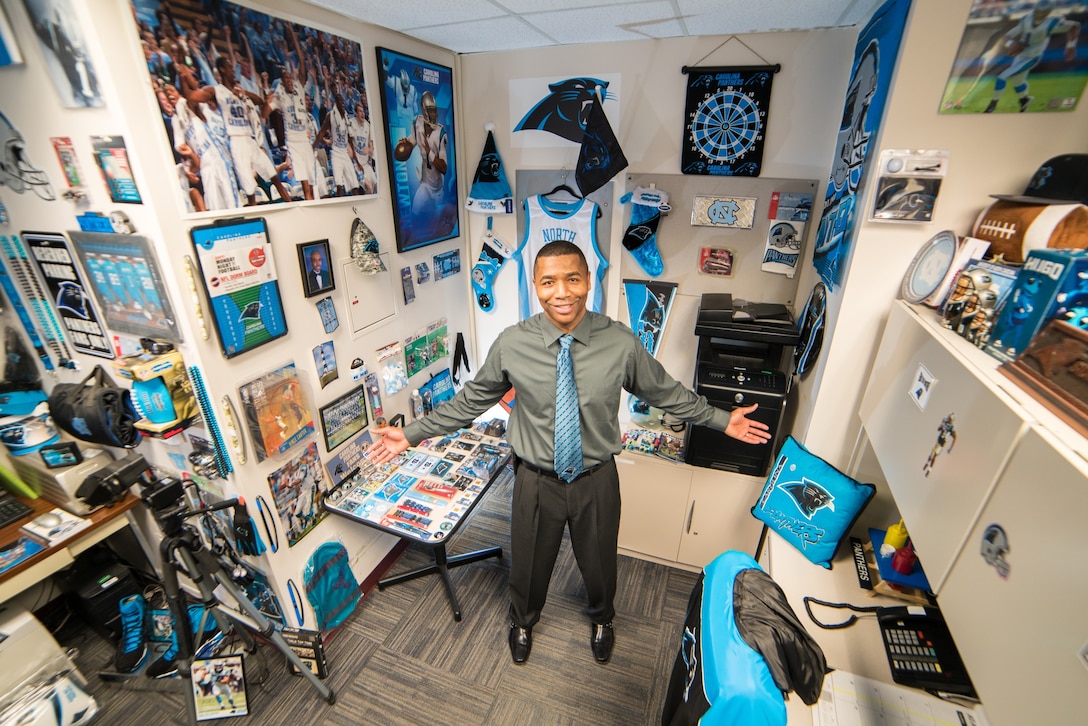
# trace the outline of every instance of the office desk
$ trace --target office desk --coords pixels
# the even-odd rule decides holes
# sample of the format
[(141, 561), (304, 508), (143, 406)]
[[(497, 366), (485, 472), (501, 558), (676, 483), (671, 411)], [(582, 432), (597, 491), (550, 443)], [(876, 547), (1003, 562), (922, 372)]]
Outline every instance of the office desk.
[(510, 447), (500, 439), (482, 434), (485, 424), (477, 424), (472, 430), (464, 429), (451, 436), (428, 439), (380, 467), (366, 463), (325, 496), (323, 504), (327, 511), (432, 549), (434, 564), (381, 580), (377, 585), (380, 589), (431, 574), (441, 575), (456, 620), (461, 621), (461, 610), (448, 573), (450, 568), (493, 557), (501, 557), (501, 547), (496, 547), (449, 557), (445, 545), (456, 533), (511, 458)]
[[(75, 533), (70, 537), (60, 541), (0, 574), (0, 603), (73, 563), (79, 554), (130, 524), (128, 514), (141, 500), (129, 492), (119, 503), (99, 509), (86, 516), (91, 520), (90, 526)], [(43, 498), (29, 499), (17, 497), (33, 508), (34, 512), (22, 520), (0, 529), (0, 543), (10, 543), (22, 534), (20, 528), (35, 517), (56, 507), (54, 503)]]

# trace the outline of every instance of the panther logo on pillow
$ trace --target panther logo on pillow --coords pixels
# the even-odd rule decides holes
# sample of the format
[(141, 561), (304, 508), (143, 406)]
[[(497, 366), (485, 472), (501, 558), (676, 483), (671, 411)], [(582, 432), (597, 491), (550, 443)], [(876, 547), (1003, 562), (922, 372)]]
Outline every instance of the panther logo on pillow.
[(795, 481), (784, 483), (778, 486), (782, 491), (786, 492), (797, 506), (804, 516), (810, 520), (820, 509), (826, 508), (834, 512), (834, 496), (819, 484), (804, 477), (800, 482)]

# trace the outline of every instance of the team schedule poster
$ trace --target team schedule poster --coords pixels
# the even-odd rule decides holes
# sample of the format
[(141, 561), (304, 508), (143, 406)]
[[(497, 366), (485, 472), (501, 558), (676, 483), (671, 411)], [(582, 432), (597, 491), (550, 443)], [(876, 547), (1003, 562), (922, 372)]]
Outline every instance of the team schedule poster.
[(264, 220), (259, 219), (233, 219), (193, 228), (190, 233), (197, 255), (205, 290), (209, 298), (222, 351), (225, 357), (231, 358), (286, 335), (287, 329), (270, 242)]

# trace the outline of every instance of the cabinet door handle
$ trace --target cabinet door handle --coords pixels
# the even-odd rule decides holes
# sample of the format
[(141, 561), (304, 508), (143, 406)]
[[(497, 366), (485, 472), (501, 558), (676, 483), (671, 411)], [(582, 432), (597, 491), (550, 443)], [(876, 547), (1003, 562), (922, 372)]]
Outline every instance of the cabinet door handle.
[(695, 501), (693, 500), (689, 509), (686, 528), (686, 534), (691, 534), (691, 527), (692, 523), (695, 504)]

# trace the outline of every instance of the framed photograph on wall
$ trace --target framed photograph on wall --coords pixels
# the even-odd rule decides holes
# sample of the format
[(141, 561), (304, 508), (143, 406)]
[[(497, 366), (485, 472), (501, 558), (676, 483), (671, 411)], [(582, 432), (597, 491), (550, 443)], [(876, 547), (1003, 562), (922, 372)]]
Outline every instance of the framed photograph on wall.
[(329, 241), (325, 239), (311, 242), (299, 243), (297, 249), (305, 296), (310, 297), (336, 289), (335, 285), (331, 263)]
[(364, 386), (360, 385), (319, 409), (326, 450), (332, 451), (364, 429), (368, 424)]
[[(369, 197), (377, 194), (378, 178), (361, 43), (353, 39), (263, 12), (251, 2), (237, 4), (228, 0), (129, 0), (136, 23), (131, 25), (148, 54), (138, 62), (164, 118), (161, 139), (178, 164), (185, 164), (200, 184), (177, 183), (187, 213), (223, 212), (257, 204), (306, 203), (333, 197)], [(207, 123), (224, 124), (246, 131), (231, 142), (245, 148), (241, 154), (225, 153), (204, 141)], [(260, 113), (256, 138), (251, 138), (246, 119), (253, 104)], [(186, 158), (171, 145), (184, 139), (194, 152)], [(222, 118), (205, 119), (204, 104), (221, 109)], [(198, 186), (204, 193), (192, 195)]]
[(74, 231), (67, 232), (75, 253), (88, 275), (87, 283), (105, 323), (110, 330), (136, 337), (148, 337), (180, 344), (181, 337), (161, 273), (149, 239), (140, 235)]
[(393, 201), (393, 211), (398, 251), (403, 252), (459, 236), (459, 209), (456, 172), (452, 70), (447, 67), (412, 57), (384, 48), (377, 48), (383, 114), (386, 125), (386, 142)]

